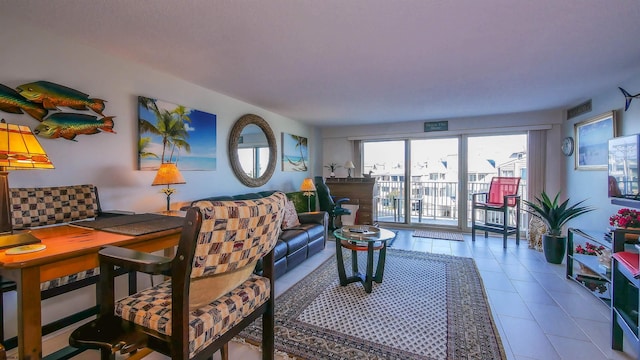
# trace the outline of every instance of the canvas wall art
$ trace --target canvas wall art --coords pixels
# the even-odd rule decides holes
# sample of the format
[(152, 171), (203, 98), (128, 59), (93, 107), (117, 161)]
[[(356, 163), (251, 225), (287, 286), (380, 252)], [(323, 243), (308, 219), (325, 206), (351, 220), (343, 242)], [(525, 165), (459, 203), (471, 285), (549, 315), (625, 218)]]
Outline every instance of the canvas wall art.
[(217, 146), (216, 115), (187, 107), (160, 100), (139, 96), (138, 101), (139, 127), (138, 150), (139, 170), (157, 170), (162, 162), (174, 162), (181, 171), (200, 170), (216, 170)]
[(308, 142), (306, 137), (299, 136), (285, 133), (282, 133), (282, 171), (307, 171), (308, 169), (309, 158), (308, 149)]
[(616, 136), (616, 132), (617, 128), (615, 112), (610, 111), (574, 125), (576, 150), (575, 167), (578, 170), (606, 170), (608, 165), (608, 140)]

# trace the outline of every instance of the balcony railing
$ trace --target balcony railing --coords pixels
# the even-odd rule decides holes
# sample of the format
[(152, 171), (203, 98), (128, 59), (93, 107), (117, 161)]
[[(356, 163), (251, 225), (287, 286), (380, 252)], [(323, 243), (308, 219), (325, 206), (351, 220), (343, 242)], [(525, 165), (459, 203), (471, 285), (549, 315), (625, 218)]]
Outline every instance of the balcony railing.
[[(458, 182), (438, 181), (411, 182), (410, 212), (411, 222), (456, 225), (459, 217), (458, 198)], [(377, 183), (377, 195), (375, 199), (376, 210), (375, 214), (377, 221), (386, 222), (405, 222), (404, 182), (398, 181), (379, 181)], [(472, 194), (480, 192), (488, 192), (489, 183), (468, 182), (467, 210), (466, 222), (470, 225)], [(526, 182), (521, 180), (519, 192), (524, 200), (526, 194)], [(521, 212), (521, 223), (527, 213)], [(499, 219), (489, 219), (495, 223)], [(485, 221), (482, 217), (478, 221)]]

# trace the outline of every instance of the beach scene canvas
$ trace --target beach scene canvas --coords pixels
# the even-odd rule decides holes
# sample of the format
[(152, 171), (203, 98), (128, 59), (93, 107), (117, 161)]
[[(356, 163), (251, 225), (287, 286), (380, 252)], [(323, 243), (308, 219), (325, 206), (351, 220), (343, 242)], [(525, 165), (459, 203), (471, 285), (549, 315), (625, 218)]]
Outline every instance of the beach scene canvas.
[(282, 171), (307, 171), (309, 162), (308, 147), (308, 142), (306, 137), (299, 136), (286, 133), (282, 133)]
[(217, 137), (216, 128), (216, 115), (187, 107), (156, 99), (139, 96), (138, 101), (139, 126), (138, 155), (139, 170), (157, 170), (162, 162), (174, 162), (181, 171), (197, 171), (216, 170), (216, 141)]

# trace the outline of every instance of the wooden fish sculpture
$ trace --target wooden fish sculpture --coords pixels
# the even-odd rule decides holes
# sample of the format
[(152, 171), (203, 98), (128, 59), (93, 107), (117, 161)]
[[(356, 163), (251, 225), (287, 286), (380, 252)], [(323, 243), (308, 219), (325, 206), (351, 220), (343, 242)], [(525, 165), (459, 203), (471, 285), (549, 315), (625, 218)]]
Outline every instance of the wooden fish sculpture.
[(43, 121), (43, 118), (48, 114), (48, 110), (44, 109), (40, 104), (28, 101), (13, 89), (1, 84), (0, 85), (0, 110), (10, 113), (21, 114), (26, 113), (39, 121)]
[(625, 97), (626, 102), (625, 105), (625, 111), (627, 111), (630, 106), (631, 102), (634, 98), (638, 98), (640, 97), (640, 93), (636, 94), (637, 95), (632, 95), (629, 93), (624, 89), (620, 87), (619, 88)]
[(85, 134), (89, 135), (99, 133), (102, 131), (116, 133), (113, 129), (114, 126), (113, 117), (105, 117), (98, 120), (95, 116), (83, 114), (69, 113), (57, 113), (50, 116), (34, 129), (34, 133), (39, 136), (46, 138), (63, 138), (75, 141), (75, 137), (80, 134)]
[(88, 95), (65, 86), (46, 81), (38, 81), (33, 83), (23, 84), (16, 88), (21, 95), (28, 100), (34, 102), (41, 103), (44, 108), (49, 110), (58, 109), (59, 106), (69, 107), (75, 110), (83, 110), (90, 109), (102, 116), (105, 105), (104, 100), (98, 99), (90, 99)]

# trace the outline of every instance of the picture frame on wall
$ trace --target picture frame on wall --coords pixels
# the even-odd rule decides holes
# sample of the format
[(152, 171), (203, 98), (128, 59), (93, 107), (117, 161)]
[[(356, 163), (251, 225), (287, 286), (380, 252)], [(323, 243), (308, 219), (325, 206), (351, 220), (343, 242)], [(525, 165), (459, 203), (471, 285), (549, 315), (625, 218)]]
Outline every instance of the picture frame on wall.
[(308, 138), (282, 132), (282, 157), (281, 161), (282, 165), (282, 171), (298, 171), (302, 172), (308, 170), (309, 159), (308, 146)]
[(576, 145), (575, 170), (606, 170), (608, 166), (608, 140), (617, 136), (617, 129), (616, 116), (614, 111), (610, 111), (578, 123), (574, 125), (574, 136)]
[(217, 160), (217, 115), (170, 102), (142, 96), (138, 96), (138, 170), (157, 170), (162, 163), (170, 162), (175, 163), (180, 171), (203, 171), (216, 170)]

